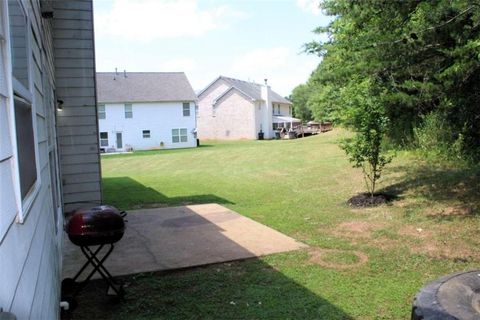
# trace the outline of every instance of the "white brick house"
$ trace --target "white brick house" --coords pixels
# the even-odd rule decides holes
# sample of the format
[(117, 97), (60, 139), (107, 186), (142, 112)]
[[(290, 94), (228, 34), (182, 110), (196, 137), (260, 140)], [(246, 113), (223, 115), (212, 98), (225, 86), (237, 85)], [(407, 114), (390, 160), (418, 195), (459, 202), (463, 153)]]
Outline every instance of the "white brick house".
[(196, 146), (196, 125), (195, 108), (196, 96), (187, 78), (183, 72), (144, 73), (139, 72), (121, 73), (97, 73), (98, 110), (99, 126), (99, 139), (100, 147), (103, 152), (156, 149), (161, 148), (184, 148)]
[(236, 140), (241, 139), (258, 139), (258, 132), (263, 132), (265, 139), (270, 139), (274, 137), (274, 131), (277, 126), (290, 126), (294, 123), (299, 125), (299, 120), (292, 117), (292, 103), (274, 91), (268, 86), (226, 77), (220, 76), (198, 94), (198, 109), (197, 119), (198, 135), (200, 139)]

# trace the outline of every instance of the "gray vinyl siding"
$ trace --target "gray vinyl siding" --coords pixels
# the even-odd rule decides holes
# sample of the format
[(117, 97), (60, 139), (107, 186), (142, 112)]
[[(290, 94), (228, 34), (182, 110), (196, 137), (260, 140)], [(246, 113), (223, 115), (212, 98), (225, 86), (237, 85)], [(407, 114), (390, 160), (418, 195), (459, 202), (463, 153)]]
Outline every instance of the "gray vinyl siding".
[(90, 0), (85, 1), (76, 0), (72, 1), (54, 1), (55, 17), (53, 28), (55, 63), (56, 93), (58, 98), (64, 102), (62, 111), (58, 113), (58, 140), (60, 148), (60, 158), (62, 177), (64, 204), (66, 212), (85, 206), (101, 203), (102, 198), (101, 189), (101, 176), (98, 140), (98, 133), (96, 103), (94, 45), (92, 3)]
[[(56, 154), (54, 109), (53, 91), (55, 83), (54, 77), (52, 35), (52, 22), (41, 18), (39, 0), (21, 0), (31, 23), (30, 50), (27, 55), (31, 57), (29, 66), (32, 70), (33, 86), (30, 91), (33, 96), (32, 104), (33, 118), (36, 123), (35, 135), (38, 149), (36, 155), (39, 165), (37, 176), (38, 191), (33, 198), (31, 206), (23, 209), (24, 223), (19, 223), (16, 210), (15, 183), (12, 179), (17, 173), (12, 170), (16, 161), (10, 139), (16, 140), (15, 132), (9, 124), (4, 122), (3, 114), (7, 106), (0, 101), (1, 130), (0, 131), (0, 180), (2, 184), (0, 196), (0, 257), (0, 308), (15, 314), (18, 319), (59, 319), (61, 263), (61, 244), (63, 217), (60, 203), (54, 203), (52, 193), (56, 188), (52, 181), (59, 175), (54, 164), (50, 160), (50, 154)], [(5, 93), (9, 106), (14, 92), (10, 91)], [(5, 72), (5, 66), (0, 63), (0, 78)], [(6, 9), (6, 1), (1, 1), (0, 9)], [(1, 17), (0, 23), (6, 22)]]

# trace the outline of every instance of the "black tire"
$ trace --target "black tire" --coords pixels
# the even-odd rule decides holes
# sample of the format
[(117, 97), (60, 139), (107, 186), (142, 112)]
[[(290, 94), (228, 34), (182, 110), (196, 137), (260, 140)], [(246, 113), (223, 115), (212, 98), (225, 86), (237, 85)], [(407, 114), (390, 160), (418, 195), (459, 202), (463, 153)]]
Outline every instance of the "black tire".
[[(447, 311), (444, 305), (442, 305), (438, 295), (440, 287), (447, 282), (456, 282), (460, 277), (458, 276), (471, 276), (472, 274), (476, 276), (480, 273), (480, 271), (472, 271), (468, 272), (461, 272), (448, 275), (433, 281), (422, 288), (417, 294), (414, 299), (412, 307), (411, 320), (463, 320), (452, 315), (452, 308)], [(472, 309), (469, 313), (468, 319), (480, 319), (480, 314)], [(457, 308), (465, 310), (464, 305), (458, 305)]]

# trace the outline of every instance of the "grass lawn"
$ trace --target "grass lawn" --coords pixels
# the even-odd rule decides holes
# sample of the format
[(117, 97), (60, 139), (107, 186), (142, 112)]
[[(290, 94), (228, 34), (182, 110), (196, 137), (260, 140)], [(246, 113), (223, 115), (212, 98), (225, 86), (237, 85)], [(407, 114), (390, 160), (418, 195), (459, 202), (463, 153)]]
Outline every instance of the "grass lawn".
[(230, 318), (263, 319), (409, 319), (412, 297), (425, 283), (443, 274), (477, 268), (480, 261), (479, 213), (480, 193), (480, 170), (429, 164), (407, 152), (400, 153), (386, 170), (379, 187), (399, 197), (391, 204), (375, 208), (355, 209), (346, 205), (346, 199), (365, 189), (360, 171), (351, 168), (337, 142), (346, 135), (346, 131), (336, 130), (322, 135), (290, 141), (259, 141), (213, 142), (196, 149), (152, 151), (102, 157), (103, 183), (105, 201), (122, 209), (216, 202), (308, 244), (312, 249), (260, 258), (166, 273), (142, 274), (124, 278), (128, 284), (126, 301), (115, 305), (102, 297), (103, 291), (87, 292), (79, 297), (80, 306), (74, 314), (74, 319), (163, 319)]

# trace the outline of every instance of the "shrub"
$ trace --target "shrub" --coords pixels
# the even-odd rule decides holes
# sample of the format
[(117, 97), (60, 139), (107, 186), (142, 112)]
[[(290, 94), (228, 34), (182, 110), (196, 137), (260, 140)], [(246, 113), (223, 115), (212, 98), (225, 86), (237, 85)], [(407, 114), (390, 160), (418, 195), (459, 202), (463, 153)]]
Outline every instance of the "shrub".
[(454, 133), (444, 115), (440, 111), (435, 111), (423, 116), (421, 125), (414, 129), (415, 143), (423, 155), (431, 159), (450, 160), (455, 160), (462, 159), (463, 139), (463, 135)]

